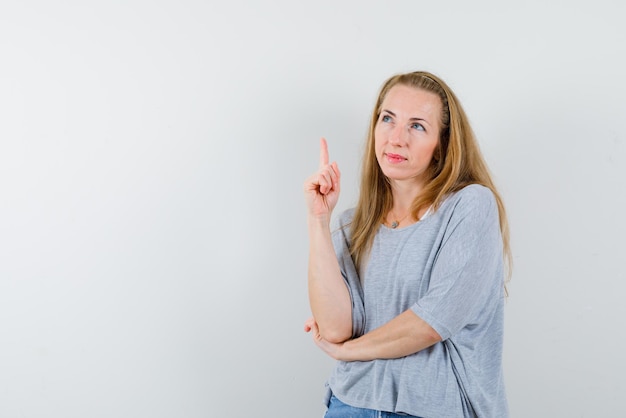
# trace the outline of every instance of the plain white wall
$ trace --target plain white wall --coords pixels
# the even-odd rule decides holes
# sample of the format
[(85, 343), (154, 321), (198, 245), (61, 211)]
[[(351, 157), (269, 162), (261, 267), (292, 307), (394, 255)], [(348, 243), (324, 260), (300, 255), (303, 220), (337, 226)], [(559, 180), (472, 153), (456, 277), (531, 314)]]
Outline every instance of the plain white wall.
[(505, 370), (512, 417), (624, 417), (626, 339), (621, 324), (626, 312), (623, 305), (626, 159), (626, 83), (624, 7), (620, 2), (542, 2), (506, 5), (500, 3), (391, 1), (243, 2), (135, 1), (2, 1), (0, 10), (0, 417), (321, 417), (323, 384), (332, 365), (301, 330), (309, 312), (306, 291), (307, 241), (301, 183), (317, 166), (319, 136), (326, 136), (343, 173), (343, 192), (338, 211), (354, 204), (362, 146), (371, 107), (382, 81), (394, 73), (425, 68), (443, 77), (457, 93), (469, 114), (508, 207), (512, 230), (515, 267), (506, 314)]

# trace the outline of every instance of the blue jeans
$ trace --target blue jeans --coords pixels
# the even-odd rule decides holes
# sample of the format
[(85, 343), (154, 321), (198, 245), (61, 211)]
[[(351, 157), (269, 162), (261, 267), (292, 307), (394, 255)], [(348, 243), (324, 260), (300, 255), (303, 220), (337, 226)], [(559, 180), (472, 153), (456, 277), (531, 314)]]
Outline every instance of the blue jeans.
[(354, 407), (345, 404), (338, 399), (333, 395), (332, 395), (326, 412), (323, 418), (420, 418), (414, 416), (373, 410)]

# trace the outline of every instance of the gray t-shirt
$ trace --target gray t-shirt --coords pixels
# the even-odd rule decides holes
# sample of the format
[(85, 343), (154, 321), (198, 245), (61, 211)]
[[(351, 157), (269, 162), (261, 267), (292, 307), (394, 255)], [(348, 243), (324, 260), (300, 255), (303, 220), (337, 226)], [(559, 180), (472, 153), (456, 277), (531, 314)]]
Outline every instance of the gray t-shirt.
[(367, 264), (360, 279), (349, 253), (351, 210), (344, 212), (339, 219), (339, 227), (333, 233), (333, 241), (341, 269), (352, 299), (353, 311), (353, 336), (357, 337), (383, 325), (409, 308), (437, 331), (442, 338), (441, 342), (414, 354), (402, 358), (361, 362), (338, 362), (327, 383), (329, 390), (338, 398), (351, 406), (414, 415), (427, 418), (460, 417), (509, 417), (502, 373), (503, 316), (504, 299), (502, 242), (496, 201), (489, 188), (477, 185), (470, 185), (448, 197), (437, 210), (421, 221), (404, 228), (393, 229), (381, 225), (375, 237)]

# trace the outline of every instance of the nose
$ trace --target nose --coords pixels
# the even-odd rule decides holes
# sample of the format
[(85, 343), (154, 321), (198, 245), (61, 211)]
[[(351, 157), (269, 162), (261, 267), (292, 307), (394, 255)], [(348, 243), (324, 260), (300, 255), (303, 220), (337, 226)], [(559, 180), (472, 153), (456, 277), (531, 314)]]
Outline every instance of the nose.
[(405, 127), (404, 127), (399, 124), (395, 126), (391, 132), (391, 135), (389, 139), (389, 143), (396, 146), (401, 146), (405, 144), (406, 142), (406, 137), (407, 133)]

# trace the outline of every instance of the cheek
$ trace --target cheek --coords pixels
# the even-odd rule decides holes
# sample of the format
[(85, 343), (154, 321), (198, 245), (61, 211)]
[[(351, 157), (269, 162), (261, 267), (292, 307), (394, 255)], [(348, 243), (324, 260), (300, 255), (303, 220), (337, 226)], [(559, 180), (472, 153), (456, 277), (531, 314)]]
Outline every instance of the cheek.
[(383, 141), (382, 141), (376, 138), (380, 138), (379, 136), (375, 135), (374, 140), (374, 154), (379, 166), (381, 166), (381, 160), (384, 146)]
[(374, 132), (374, 147), (378, 155), (378, 150), (384, 145), (383, 136), (379, 131), (378, 127)]
[(423, 159), (428, 161), (429, 162), (433, 159), (438, 143), (437, 141), (436, 141), (425, 144), (423, 144), (419, 153), (422, 157)]
[(430, 155), (432, 156), (434, 155), (438, 145), (438, 143), (436, 140), (430, 147)]
[(377, 125), (374, 130), (374, 136), (375, 142), (378, 142), (378, 139), (381, 138), (381, 130), (380, 125)]

